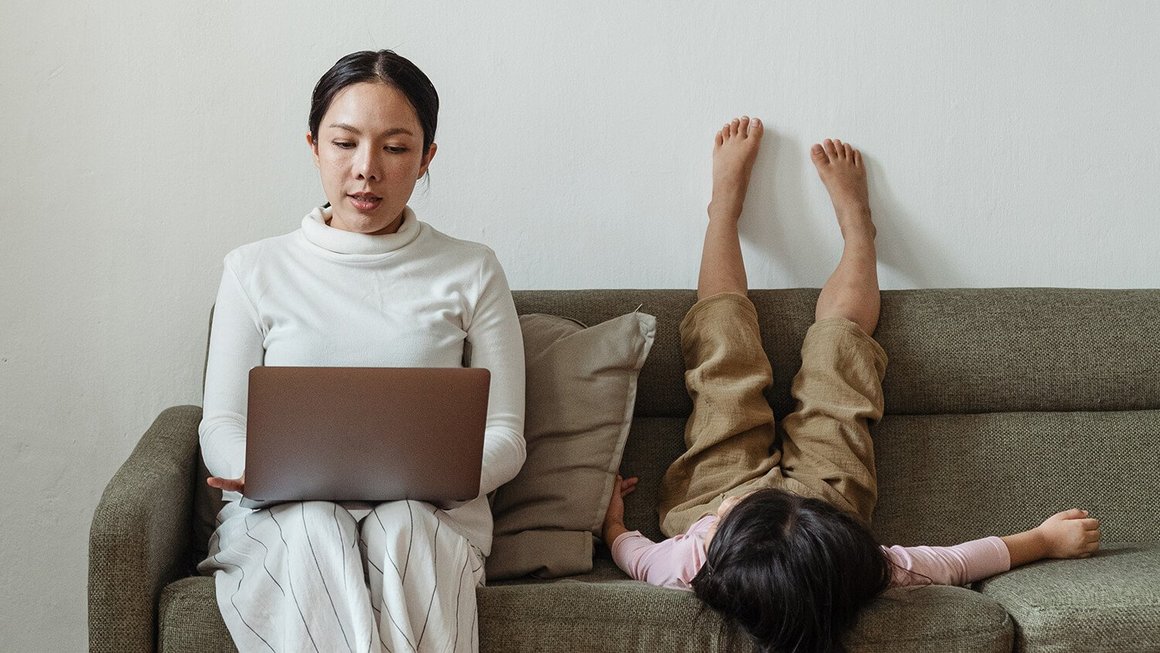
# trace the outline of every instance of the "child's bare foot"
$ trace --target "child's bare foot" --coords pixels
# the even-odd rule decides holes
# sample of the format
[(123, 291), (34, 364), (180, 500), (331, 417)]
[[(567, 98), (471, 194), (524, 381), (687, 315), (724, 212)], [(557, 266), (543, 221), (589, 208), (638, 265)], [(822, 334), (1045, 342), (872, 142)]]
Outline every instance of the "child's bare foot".
[(721, 218), (735, 221), (740, 217), (752, 169), (763, 133), (763, 125), (758, 118), (741, 117), (733, 119), (717, 133), (713, 150), (712, 183), (712, 196), (708, 211), (711, 220)]
[(865, 234), (873, 238), (876, 232), (871, 220), (866, 173), (860, 152), (849, 145), (838, 140), (827, 139), (821, 144), (814, 144), (811, 149), (811, 158), (832, 200), (842, 234), (847, 238), (856, 234)]

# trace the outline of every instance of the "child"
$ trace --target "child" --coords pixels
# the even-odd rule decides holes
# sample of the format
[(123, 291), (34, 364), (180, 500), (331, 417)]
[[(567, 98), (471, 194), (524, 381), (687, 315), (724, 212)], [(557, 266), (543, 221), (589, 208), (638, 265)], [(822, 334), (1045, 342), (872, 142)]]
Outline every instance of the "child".
[(670, 539), (655, 544), (623, 524), (623, 496), (633, 491), (637, 479), (617, 479), (602, 533), (618, 565), (633, 578), (662, 586), (693, 590), (701, 599), (752, 635), (765, 650), (822, 651), (840, 649), (842, 634), (854, 623), (859, 609), (890, 586), (930, 583), (961, 585), (1043, 558), (1087, 557), (1099, 548), (1099, 522), (1078, 508), (1057, 513), (1032, 530), (1002, 538), (990, 537), (950, 547), (879, 547), (868, 529), (877, 494), (869, 423), (883, 416), (882, 382), (888, 357), (871, 336), (878, 322), (879, 306), (874, 227), (870, 214), (865, 169), (859, 151), (835, 139), (811, 147), (811, 158), (833, 202), (844, 244), (841, 260), (818, 297), (815, 319), (802, 344), (802, 366), (791, 387), (797, 407), (775, 431), (774, 416), (762, 393), (773, 377), (762, 347), (756, 312), (750, 300), (736, 226), (764, 128), (759, 120), (742, 117), (727, 124), (716, 136), (713, 158), (713, 190), (698, 282), (698, 300), (680, 325), (687, 386), (694, 405), (685, 433), (687, 451), (669, 467), (661, 485), (661, 529)]

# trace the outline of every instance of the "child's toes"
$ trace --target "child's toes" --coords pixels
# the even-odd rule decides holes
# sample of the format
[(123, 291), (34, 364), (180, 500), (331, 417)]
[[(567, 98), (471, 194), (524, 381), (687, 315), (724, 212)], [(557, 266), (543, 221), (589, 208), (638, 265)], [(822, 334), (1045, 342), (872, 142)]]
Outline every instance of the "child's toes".
[(830, 161), (834, 160), (838, 157), (835, 141), (827, 138), (823, 142), (824, 149), (827, 156)]
[(821, 144), (814, 144), (810, 151), (811, 157), (815, 165), (823, 165), (829, 162), (826, 151)]

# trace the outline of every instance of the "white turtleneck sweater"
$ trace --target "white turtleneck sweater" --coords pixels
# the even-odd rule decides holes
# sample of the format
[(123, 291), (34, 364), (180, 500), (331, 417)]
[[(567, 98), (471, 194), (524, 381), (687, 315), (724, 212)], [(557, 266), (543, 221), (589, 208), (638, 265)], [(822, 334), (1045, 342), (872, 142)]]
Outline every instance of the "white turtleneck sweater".
[[(524, 365), (521, 332), (507, 281), (493, 251), (482, 245), (452, 238), (421, 222), (408, 207), (398, 232), (390, 235), (365, 235), (328, 227), (329, 209), (316, 209), (303, 219), (300, 230), (240, 247), (226, 255), (212, 326), (200, 436), (203, 457), (211, 475), (238, 479), (244, 472), (248, 373), (255, 366), (343, 366), (456, 367), (462, 364), (465, 343), (471, 343), (471, 366), (490, 369), (491, 379), (480, 496), (448, 512), (468, 539), (486, 554), (490, 552), (492, 519), (485, 495), (515, 476), (524, 462)], [(237, 500), (237, 493), (226, 493), (226, 500)]]

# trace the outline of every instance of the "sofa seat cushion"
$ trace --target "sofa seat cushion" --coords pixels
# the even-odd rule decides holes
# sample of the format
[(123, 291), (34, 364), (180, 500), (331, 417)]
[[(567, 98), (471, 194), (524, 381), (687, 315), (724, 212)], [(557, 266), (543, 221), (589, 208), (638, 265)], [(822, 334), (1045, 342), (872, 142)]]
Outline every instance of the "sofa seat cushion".
[(1032, 652), (1113, 651), (1160, 651), (1160, 544), (1136, 544), (1132, 545), (1105, 545), (1097, 555), (1084, 560), (1050, 560), (1022, 567), (980, 583), (979, 590), (1003, 605), (1015, 621), (1017, 639), (1021, 650)]
[(158, 613), (158, 651), (164, 653), (197, 653), (236, 652), (217, 605), (213, 577), (194, 576), (179, 580), (165, 587), (159, 600)]
[(896, 653), (975, 651), (1011, 651), (1014, 639), (1014, 627), (1009, 615), (996, 601), (966, 588), (950, 586), (915, 586), (888, 590), (864, 610), (846, 642), (851, 651), (878, 651)]
[[(557, 581), (488, 587), (480, 592), (481, 643), (483, 651), (707, 651), (749, 652), (758, 650), (744, 635), (732, 632), (690, 592), (653, 587), (637, 581), (623, 580), (588, 582), (567, 579)], [(925, 587), (890, 590), (864, 611), (846, 643), (849, 650), (900, 653), (963, 651), (1011, 651), (1014, 634), (1010, 618), (997, 602), (970, 590), (957, 587)]]
[[(608, 559), (597, 558), (592, 572), (581, 577), (553, 581), (505, 582), (479, 589), (480, 634), (481, 650), (487, 653), (526, 651), (627, 651), (752, 652), (757, 650), (745, 636), (732, 632), (690, 592), (659, 588), (628, 579)], [(892, 588), (863, 612), (847, 643), (848, 650), (905, 653), (960, 651), (1011, 651), (1014, 634), (1009, 616), (997, 602), (978, 593), (959, 587)], [(162, 593), (159, 612), (159, 650), (165, 653), (235, 651), (216, 605), (212, 577), (189, 577), (170, 584)]]
[[(481, 637), (485, 651), (564, 651), (563, 642), (584, 643), (577, 651), (757, 651), (745, 637), (726, 628), (720, 619), (689, 592), (657, 588), (629, 579), (606, 557), (596, 557), (591, 573), (562, 580), (545, 581), (531, 580), (499, 582), (480, 591)], [(1013, 624), (1004, 609), (996, 601), (960, 587), (915, 587), (891, 589), (864, 611), (847, 642), (848, 650), (899, 653), (947, 651), (1011, 651), (1014, 638)]]

